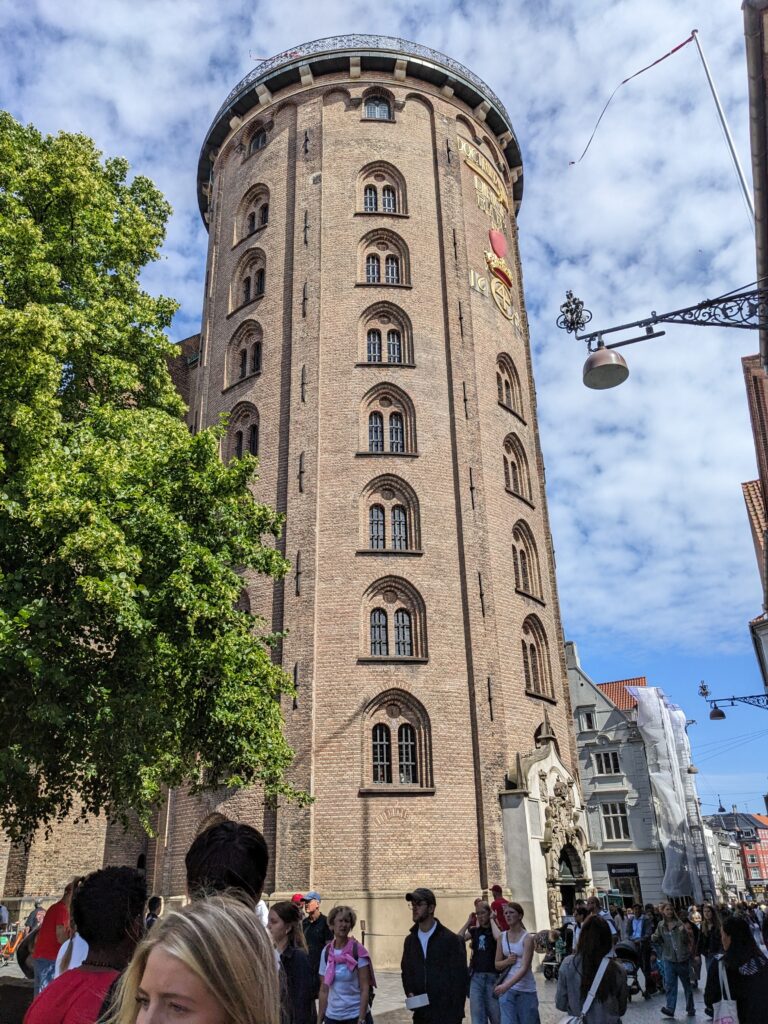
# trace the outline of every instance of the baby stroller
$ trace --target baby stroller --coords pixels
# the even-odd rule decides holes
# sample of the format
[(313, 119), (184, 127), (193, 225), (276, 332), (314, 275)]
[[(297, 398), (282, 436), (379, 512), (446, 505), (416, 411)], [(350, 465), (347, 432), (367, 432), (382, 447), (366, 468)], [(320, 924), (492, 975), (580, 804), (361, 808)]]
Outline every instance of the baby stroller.
[(546, 952), (542, 964), (542, 971), (546, 980), (557, 980), (559, 973), (559, 968), (565, 954), (565, 943), (560, 934), (560, 932), (555, 930), (548, 933), (545, 946)]
[(637, 995), (642, 991), (638, 978), (638, 971), (641, 965), (641, 959), (640, 954), (635, 945), (631, 940), (618, 941), (614, 949), (615, 956), (619, 965), (624, 969), (627, 978), (628, 994), (629, 1002), (633, 995)]

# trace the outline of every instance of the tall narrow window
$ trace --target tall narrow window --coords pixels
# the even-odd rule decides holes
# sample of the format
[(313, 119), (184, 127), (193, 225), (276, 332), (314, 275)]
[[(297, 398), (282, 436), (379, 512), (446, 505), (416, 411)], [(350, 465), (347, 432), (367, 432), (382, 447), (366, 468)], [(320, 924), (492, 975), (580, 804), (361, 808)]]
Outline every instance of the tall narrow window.
[(404, 609), (398, 609), (395, 614), (395, 653), (397, 657), (413, 657), (413, 649), (410, 612)]
[(259, 429), (257, 423), (252, 423), (249, 428), (249, 438), (248, 442), (249, 452), (253, 455), (258, 455)]
[(372, 412), (369, 417), (368, 431), (369, 437), (369, 452), (384, 452), (384, 429), (383, 414), (379, 412)]
[(259, 213), (259, 217), (260, 225), (263, 226), (267, 225), (269, 217), (269, 203), (264, 203), (261, 207)]
[(366, 283), (380, 283), (380, 260), (377, 254), (369, 254), (366, 258)]
[(392, 537), (392, 548), (396, 550), (408, 550), (408, 541), (407, 518), (406, 509), (400, 505), (395, 505), (392, 509), (391, 517), (392, 525), (391, 535)]
[(520, 574), (520, 580), (518, 587), (527, 593), (531, 593), (530, 578), (528, 563), (528, 559), (526, 551), (521, 547), (518, 553)]
[(512, 396), (511, 385), (509, 381), (505, 379), (504, 384), (504, 396), (505, 404), (510, 408), (512, 408)]
[(370, 642), (371, 656), (380, 656), (384, 657), (388, 656), (387, 615), (385, 609), (377, 608), (372, 610), (370, 617)]
[(398, 364), (402, 362), (402, 340), (400, 330), (393, 329), (388, 331), (387, 339), (388, 343), (388, 362)]
[(251, 212), (248, 216), (247, 221), (247, 233), (250, 234), (254, 233), (256, 229), (256, 216), (255, 212)]
[(511, 490), (520, 495), (520, 483), (518, 466), (515, 461), (511, 461), (509, 465), (511, 481)]
[(389, 727), (381, 723), (373, 726), (372, 735), (372, 748), (373, 782), (377, 784), (387, 784), (392, 782), (391, 757), (391, 739)]
[(385, 282), (388, 284), (400, 284), (400, 262), (398, 256), (391, 254), (386, 257), (385, 264)]
[(503, 389), (503, 381), (501, 375), (497, 373), (497, 382), (498, 402), (502, 404), (504, 400)]
[(265, 147), (267, 143), (267, 132), (263, 129), (259, 129), (251, 139), (249, 147), (249, 153), (252, 153)]
[(243, 433), (241, 430), (237, 430), (235, 437), (235, 454), (237, 458), (242, 458), (243, 452)]
[(370, 544), (371, 549), (385, 549), (385, 515), (383, 506), (376, 504), (371, 506), (369, 513), (369, 522)]
[(503, 460), (504, 474), (505, 488), (510, 490), (510, 477), (509, 464), (508, 459), (504, 455)]
[(265, 290), (265, 270), (261, 268), (256, 271), (255, 278), (255, 295), (258, 296), (263, 295)]
[(242, 285), (242, 300), (243, 304), (250, 302), (251, 298), (251, 280), (250, 275), (244, 278)]
[(396, 191), (390, 186), (384, 186), (382, 190), (382, 204), (383, 212), (389, 213), (393, 213), (397, 212), (396, 207)]
[(364, 212), (377, 212), (377, 191), (375, 186), (371, 185), (366, 185), (364, 191)]
[(401, 724), (398, 729), (398, 756), (399, 780), (401, 784), (418, 784), (416, 733), (414, 727), (409, 724)]
[(380, 363), (382, 360), (382, 344), (381, 331), (374, 329), (367, 331), (367, 359), (369, 363)]
[(251, 373), (261, 373), (262, 355), (262, 345), (261, 341), (256, 341), (251, 348)]
[(246, 348), (243, 348), (240, 352), (240, 361), (239, 376), (242, 380), (247, 374), (247, 370), (248, 352)]
[(389, 429), (390, 451), (394, 453), (401, 453), (405, 451), (404, 436), (404, 426), (402, 413), (394, 412), (390, 415), (389, 424)]
[(542, 692), (538, 654), (536, 647), (532, 643), (529, 648), (529, 658), (531, 682), (533, 692), (537, 694)]

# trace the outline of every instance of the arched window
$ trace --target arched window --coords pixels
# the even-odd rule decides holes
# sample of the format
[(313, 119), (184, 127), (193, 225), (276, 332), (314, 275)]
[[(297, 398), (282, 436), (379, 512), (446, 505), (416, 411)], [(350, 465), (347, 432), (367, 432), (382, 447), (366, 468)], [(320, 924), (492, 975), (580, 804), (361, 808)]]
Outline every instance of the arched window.
[[(410, 320), (400, 307), (391, 302), (384, 300), (375, 303), (366, 309), (359, 320), (359, 362), (364, 363), (379, 363), (385, 360), (392, 367), (409, 366), (414, 365), (413, 346), (413, 332)], [(376, 337), (370, 338), (373, 331), (378, 332)]]
[(395, 614), (395, 655), (398, 657), (412, 657), (413, 653), (411, 626), (411, 617), (409, 612), (405, 609), (398, 609)]
[(527, 457), (520, 440), (515, 434), (510, 434), (505, 439), (503, 449), (503, 462), (505, 486), (507, 490), (532, 504), (532, 489)]
[(408, 550), (408, 520), (406, 508), (401, 505), (396, 505), (392, 507), (391, 522), (392, 549), (396, 550)]
[(391, 111), (389, 101), (383, 96), (373, 95), (366, 98), (365, 103), (365, 117), (370, 119), (385, 120), (391, 120)]
[[(403, 690), (392, 688), (376, 695), (366, 708), (361, 720), (365, 750), (372, 752), (364, 758), (362, 777), (362, 790), (374, 786), (391, 785), (395, 788), (408, 787), (430, 790), (433, 786), (430, 721), (425, 708), (415, 697)], [(396, 738), (397, 748), (393, 749)]]
[(416, 731), (410, 723), (404, 723), (398, 727), (398, 756), (399, 780), (401, 784), (418, 785), (418, 765)]
[(240, 350), (240, 359), (239, 376), (242, 380), (247, 374), (248, 370), (248, 352), (246, 347)]
[(539, 562), (536, 544), (529, 526), (521, 519), (514, 525), (512, 536), (512, 554), (516, 589), (535, 597), (542, 599), (542, 588)]
[(421, 546), (419, 503), (413, 487), (401, 478), (393, 474), (382, 474), (370, 482), (363, 490), (360, 497), (360, 520), (359, 551), (387, 548), (398, 552), (419, 551)]
[[(422, 597), (410, 582), (399, 576), (387, 576), (378, 579), (367, 588), (363, 598), (361, 628), (361, 657), (386, 658), (390, 660), (427, 659), (426, 610)], [(388, 636), (388, 625), (390, 618), (393, 623), (394, 637)]]
[(391, 733), (386, 724), (376, 724), (372, 731), (372, 767), (373, 783), (378, 784), (388, 784), (392, 781)]
[(257, 456), (258, 454), (258, 446), (259, 432), (258, 423), (251, 423), (249, 427), (248, 442), (248, 449), (251, 454)]
[(400, 284), (400, 261), (397, 255), (391, 254), (386, 256), (385, 265), (385, 284)]
[(261, 373), (262, 355), (262, 343), (259, 339), (251, 346), (251, 374)]
[(522, 391), (519, 376), (511, 357), (506, 353), (500, 353), (497, 359), (496, 367), (498, 403), (507, 410), (514, 413), (522, 419), (523, 413)]
[(521, 647), (526, 691), (533, 696), (541, 696), (553, 699), (553, 691), (551, 669), (549, 654), (548, 643), (543, 627), (537, 616), (531, 615), (525, 619), (522, 629)]
[(366, 257), (366, 282), (370, 284), (373, 283), (380, 283), (380, 260), (378, 255), (374, 254), (368, 254)]
[(385, 514), (383, 506), (376, 504), (371, 506), (369, 513), (369, 534), (370, 548), (377, 550), (385, 548)]
[(382, 210), (386, 213), (393, 213), (397, 212), (396, 197), (396, 191), (391, 185), (385, 185), (382, 189)]
[(263, 267), (256, 270), (255, 279), (255, 297), (263, 295), (265, 290), (265, 271)]
[(254, 247), (244, 252), (238, 263), (232, 283), (230, 295), (231, 311), (262, 296), (265, 288), (265, 255), (262, 249)]
[(388, 656), (388, 639), (387, 616), (386, 611), (380, 608), (375, 608), (371, 611), (370, 618), (370, 653), (372, 657), (384, 657)]
[(253, 455), (258, 455), (259, 445), (259, 413), (255, 406), (249, 402), (241, 402), (236, 405), (230, 416), (228, 432), (228, 443), (227, 458), (242, 458), (246, 451)]
[(267, 131), (263, 128), (259, 128), (252, 137), (249, 144), (249, 155), (264, 148), (267, 143)]
[(383, 382), (373, 387), (365, 396), (361, 405), (360, 429), (360, 452), (364, 451), (396, 455), (417, 453), (415, 411), (408, 394), (394, 384)]
[(370, 363), (380, 363), (382, 360), (382, 340), (381, 331), (377, 329), (372, 329), (367, 332), (367, 361)]
[(265, 226), (268, 224), (269, 216), (269, 205), (266, 201), (261, 207), (259, 213), (259, 222), (261, 226)]
[(235, 221), (235, 232), (234, 243), (236, 244), (244, 238), (251, 236), (267, 225), (269, 214), (269, 190), (266, 184), (262, 182), (258, 182), (249, 188), (242, 198)]
[(235, 432), (235, 458), (242, 458), (243, 452), (243, 433), (242, 429)]
[(364, 191), (364, 212), (376, 212), (378, 207), (377, 196), (377, 188), (373, 185), (366, 185)]
[(243, 280), (242, 285), (242, 305), (251, 302), (251, 292), (252, 282), (250, 276), (246, 276)]
[(256, 214), (253, 210), (247, 216), (247, 234), (249, 235), (254, 233), (256, 229)]
[(369, 445), (368, 450), (371, 452), (384, 452), (384, 424), (382, 412), (372, 412), (369, 417), (368, 426), (368, 441)]
[(405, 441), (403, 419), (402, 413), (396, 412), (392, 412), (389, 419), (390, 452), (394, 453), (401, 453), (405, 451)]
[(388, 346), (387, 344), (388, 362), (391, 364), (398, 364), (402, 363), (402, 340), (400, 330), (393, 329), (388, 331), (387, 336)]

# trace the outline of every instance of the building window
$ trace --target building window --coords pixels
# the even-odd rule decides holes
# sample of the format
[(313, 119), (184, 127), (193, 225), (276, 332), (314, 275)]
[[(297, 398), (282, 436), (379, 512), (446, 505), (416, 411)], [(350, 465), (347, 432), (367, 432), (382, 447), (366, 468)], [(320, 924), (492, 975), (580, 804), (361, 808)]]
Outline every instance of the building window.
[(395, 189), (391, 186), (385, 185), (382, 190), (382, 208), (384, 213), (397, 213), (396, 193)]
[(369, 417), (368, 426), (368, 448), (369, 452), (380, 453), (384, 452), (384, 421), (382, 413), (378, 412), (372, 412)]
[(591, 712), (585, 712), (582, 716), (582, 727), (584, 731), (594, 731), (596, 727), (595, 724), (595, 715)]
[(391, 735), (388, 726), (381, 724), (376, 724), (372, 731), (372, 751), (373, 783), (378, 784), (389, 784), (392, 780), (391, 747)]
[(553, 693), (547, 637), (538, 616), (530, 615), (523, 622), (521, 644), (526, 691), (533, 696), (541, 696), (553, 699)]
[(370, 617), (370, 652), (372, 657), (388, 657), (388, 643), (387, 612), (380, 608), (376, 608), (372, 610)]
[(252, 235), (268, 224), (269, 208), (269, 188), (261, 181), (249, 188), (241, 201), (235, 221), (235, 244), (244, 238)]
[(377, 254), (369, 254), (366, 258), (366, 282), (370, 284), (380, 283), (380, 260)]
[(254, 282), (255, 282), (255, 287), (254, 292), (256, 297), (263, 296), (265, 289), (265, 271), (263, 267), (256, 270)]
[(402, 363), (402, 344), (400, 331), (396, 330), (389, 330), (387, 336), (388, 344), (387, 348), (388, 356), (388, 362), (391, 364), (398, 364)]
[(393, 550), (408, 550), (408, 534), (407, 513), (405, 508), (401, 505), (397, 505), (392, 508), (391, 528), (392, 546)]
[(255, 406), (248, 402), (242, 402), (235, 406), (231, 414), (228, 433), (229, 438), (227, 458), (241, 458), (246, 450), (253, 455), (258, 455), (259, 443), (259, 414)]
[(756, 864), (757, 862), (757, 857), (754, 855), (749, 855), (748, 858), (748, 863), (751, 864)]
[(365, 117), (370, 119), (383, 120), (391, 120), (391, 111), (389, 102), (384, 96), (368, 96), (365, 101)]
[[(393, 474), (384, 474), (375, 478), (362, 492), (360, 502), (360, 550), (383, 549), (388, 544), (393, 551), (420, 550), (419, 502), (412, 486)], [(373, 508), (380, 509), (383, 520), (375, 532), (377, 537), (381, 534), (381, 544), (373, 544)], [(390, 525), (389, 538), (385, 537), (387, 521)]]
[(532, 596), (542, 599), (542, 591), (540, 569), (536, 545), (530, 528), (525, 521), (519, 520), (514, 526), (512, 534), (512, 556), (516, 589)]
[(239, 459), (242, 458), (243, 452), (243, 434), (242, 430), (235, 431), (235, 457)]
[[(410, 582), (398, 576), (386, 576), (375, 581), (365, 592), (362, 605), (363, 627), (361, 654), (363, 658), (416, 659), (427, 660), (426, 611), (422, 597)], [(393, 637), (388, 633), (390, 617), (393, 623)]]
[(750, 869), (750, 876), (752, 879), (756, 879), (760, 877), (760, 872), (759, 868), (754, 867)]
[(630, 834), (626, 806), (624, 802), (610, 802), (601, 805), (601, 809), (604, 832), (606, 840), (630, 840)]
[(398, 256), (390, 254), (386, 257), (385, 264), (385, 284), (394, 285), (400, 284), (400, 262)]
[(251, 154), (266, 147), (267, 141), (267, 133), (264, 128), (260, 128), (255, 132), (250, 141), (249, 146), (249, 154)]
[(250, 376), (261, 372), (262, 364), (262, 351), (261, 328), (255, 320), (248, 320), (239, 327), (232, 338), (227, 351), (225, 387), (229, 387)]
[(246, 276), (243, 280), (242, 285), (242, 304), (248, 304), (251, 300), (251, 292), (252, 282), (250, 276)]
[(376, 212), (378, 207), (377, 196), (377, 190), (375, 186), (371, 185), (366, 185), (364, 191), (364, 212)]
[(620, 774), (619, 758), (617, 750), (616, 751), (600, 752), (594, 754), (595, 764), (595, 770), (597, 775), (611, 775)]
[(262, 341), (256, 341), (251, 348), (251, 373), (256, 374), (261, 372), (262, 354)]
[(239, 376), (242, 380), (247, 374), (248, 357), (248, 353), (247, 348), (243, 348), (240, 352), (240, 365)]
[(369, 536), (370, 548), (377, 550), (385, 548), (385, 514), (384, 509), (379, 503), (371, 506), (369, 513)]
[(246, 227), (248, 235), (253, 234), (256, 229), (256, 213), (252, 210), (247, 216)]
[(372, 329), (367, 332), (367, 361), (370, 363), (381, 363), (382, 359), (382, 338), (380, 330)]
[(395, 653), (397, 657), (413, 657), (413, 652), (411, 626), (411, 617), (408, 611), (404, 609), (398, 609), (395, 614)]
[(269, 215), (269, 204), (265, 202), (261, 207), (259, 213), (259, 222), (262, 227), (268, 225)]
[(418, 781), (417, 749), (416, 732), (413, 726), (409, 724), (403, 724), (398, 727), (398, 749), (399, 779), (401, 784), (417, 785)]
[(249, 427), (249, 435), (248, 448), (250, 453), (255, 456), (258, 456), (258, 446), (259, 432), (258, 423), (251, 423)]
[(398, 412), (394, 412), (390, 414), (389, 423), (390, 447), (391, 453), (403, 453), (405, 449), (403, 418), (402, 414)]
[(506, 409), (522, 418), (523, 411), (522, 392), (519, 375), (509, 354), (503, 353), (497, 357), (496, 371), (498, 403)]
[(505, 488), (512, 493), (532, 504), (532, 495), (531, 482), (527, 459), (520, 439), (514, 434), (509, 434), (503, 443), (503, 463)]

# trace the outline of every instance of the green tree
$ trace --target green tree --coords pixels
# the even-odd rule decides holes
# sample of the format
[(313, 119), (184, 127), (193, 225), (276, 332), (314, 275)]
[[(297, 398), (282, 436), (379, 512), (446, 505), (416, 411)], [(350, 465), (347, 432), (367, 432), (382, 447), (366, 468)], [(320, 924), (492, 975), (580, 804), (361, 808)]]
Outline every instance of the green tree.
[(258, 464), (250, 455), (224, 466), (219, 457), (220, 428), (189, 435), (167, 365), (175, 350), (164, 334), (177, 306), (172, 300), (148, 295), (139, 284), (140, 269), (158, 257), (170, 208), (149, 179), (129, 176), (124, 159), (102, 160), (92, 141), (81, 135), (46, 136), (0, 113), (0, 826), (18, 840), (78, 807), (123, 818), (133, 810), (145, 820), (165, 787), (203, 778), (236, 787), (260, 782), (268, 794), (293, 793), (283, 776), (292, 756), (283, 734), (279, 700), (291, 683), (270, 658), (275, 637), (255, 632), (253, 617), (235, 609), (245, 568), (279, 578), (288, 566), (274, 545), (283, 521), (272, 509), (254, 502), (249, 489)]

